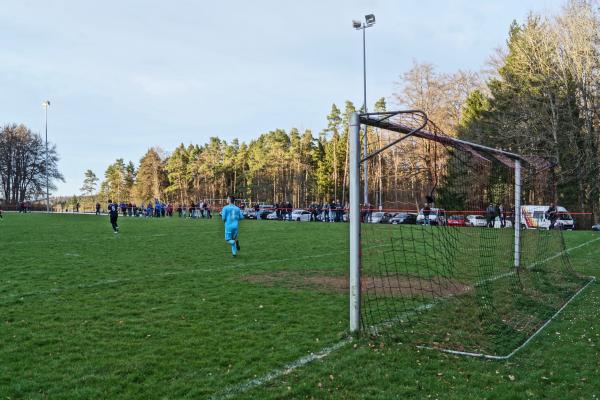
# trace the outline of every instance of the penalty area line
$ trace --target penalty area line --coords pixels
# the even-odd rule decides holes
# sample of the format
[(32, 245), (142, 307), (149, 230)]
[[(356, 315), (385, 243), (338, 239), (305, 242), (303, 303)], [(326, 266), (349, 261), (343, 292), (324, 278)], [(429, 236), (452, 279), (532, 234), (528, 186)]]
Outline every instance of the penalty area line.
[(275, 379), (289, 374), (299, 368), (316, 360), (322, 359), (353, 341), (352, 337), (349, 337), (323, 349), (318, 352), (309, 354), (281, 367), (282, 368), (275, 369), (260, 377), (249, 380), (240, 384), (231, 386), (209, 398), (212, 400), (227, 400), (254, 388), (261, 386)]

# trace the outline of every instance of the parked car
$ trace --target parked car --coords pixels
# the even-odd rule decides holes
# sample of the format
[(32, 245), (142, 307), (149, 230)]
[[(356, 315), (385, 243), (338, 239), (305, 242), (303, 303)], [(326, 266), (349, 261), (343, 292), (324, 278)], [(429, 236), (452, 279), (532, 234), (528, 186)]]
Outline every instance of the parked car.
[(279, 219), (277, 214), (276, 211), (271, 211), (273, 212), (268, 213), (264, 219), (271, 220), (275, 220)]
[(247, 219), (256, 219), (256, 211), (252, 208), (245, 208), (243, 212), (244, 217)]
[(466, 217), (466, 221), (465, 225), (467, 226), (478, 227), (486, 227), (487, 225), (487, 221), (485, 216), (481, 215), (467, 215)]
[(592, 228), (593, 231), (600, 231), (600, 224), (595, 224), (597, 225), (593, 225)]
[(448, 226), (455, 226), (462, 227), (466, 226), (467, 221), (464, 215), (453, 215), (448, 217), (447, 222)]
[(373, 212), (370, 217), (368, 221), (370, 223), (388, 223), (392, 217), (391, 214), (384, 212)]
[(399, 212), (401, 213), (396, 213), (389, 221), (390, 223), (395, 224), (416, 224), (417, 216), (417, 215), (413, 213)]
[[(431, 208), (429, 216), (429, 223), (432, 225), (445, 225), (447, 221), (446, 220), (446, 214), (445, 210), (438, 208)], [(424, 220), (423, 209), (420, 209), (417, 217), (416, 224), (423, 224)]]
[(309, 211), (301, 209), (296, 209), (292, 211), (292, 214), (291, 219), (294, 221), (298, 221), (307, 222), (311, 221), (311, 214)]
[(267, 204), (263, 204), (259, 206), (259, 209), (258, 213), (255, 213), (255, 216), (258, 220), (258, 218), (263, 219), (267, 219), (267, 216), (273, 212), (274, 212), (275, 208), (273, 205)]

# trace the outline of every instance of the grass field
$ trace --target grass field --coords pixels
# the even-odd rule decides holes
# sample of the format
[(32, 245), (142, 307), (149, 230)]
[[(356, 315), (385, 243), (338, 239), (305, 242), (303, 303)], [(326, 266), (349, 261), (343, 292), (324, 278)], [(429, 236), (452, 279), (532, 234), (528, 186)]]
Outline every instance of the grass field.
[[(121, 234), (113, 235), (107, 217), (80, 215), (7, 214), (0, 222), (0, 398), (83, 398), (217, 398), (293, 398), (380, 399), (401, 398), (592, 399), (600, 397), (600, 285), (593, 284), (524, 350), (507, 362), (462, 358), (407, 345), (359, 339), (345, 345), (348, 301), (344, 290), (328, 290), (301, 283), (298, 276), (309, 270), (327, 276), (345, 275), (347, 264), (347, 224), (291, 223), (272, 221), (244, 221), (241, 227), (241, 253), (234, 260), (223, 240), (223, 229), (218, 220), (142, 219), (120, 218)], [(583, 274), (600, 276), (600, 239), (600, 235), (590, 232), (566, 232), (566, 238), (574, 266)], [(332, 354), (280, 375), (282, 367), (342, 342)], [(268, 282), (253, 279), (266, 273), (279, 278)]]

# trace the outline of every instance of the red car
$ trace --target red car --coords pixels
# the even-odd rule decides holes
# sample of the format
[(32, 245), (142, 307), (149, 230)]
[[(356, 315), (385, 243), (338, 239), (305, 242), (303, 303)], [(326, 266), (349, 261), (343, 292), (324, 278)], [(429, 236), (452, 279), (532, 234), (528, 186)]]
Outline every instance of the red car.
[(447, 220), (447, 225), (450, 226), (455, 226), (462, 227), (466, 226), (466, 220), (464, 215), (451, 215)]

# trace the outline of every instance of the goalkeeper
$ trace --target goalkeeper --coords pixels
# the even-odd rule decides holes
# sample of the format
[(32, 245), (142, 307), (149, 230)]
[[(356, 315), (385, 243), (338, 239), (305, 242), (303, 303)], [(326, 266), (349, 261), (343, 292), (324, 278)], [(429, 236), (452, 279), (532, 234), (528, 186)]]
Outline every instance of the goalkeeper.
[(236, 257), (237, 253), (240, 249), (238, 238), (238, 221), (244, 218), (243, 214), (240, 209), (234, 204), (235, 200), (233, 196), (228, 196), (228, 205), (222, 209), (221, 214), (222, 219), (225, 224), (225, 240), (231, 245), (232, 253), (233, 257)]

